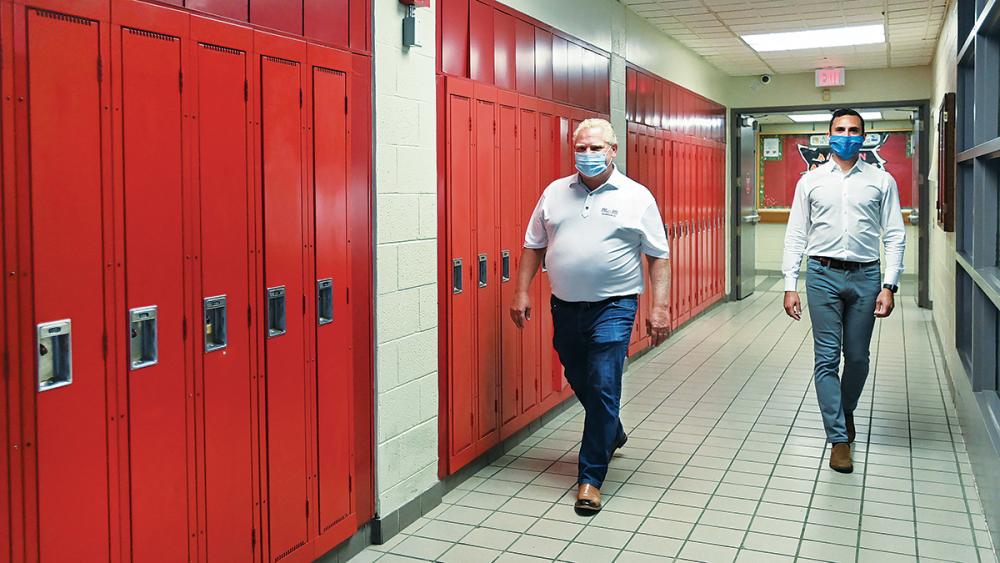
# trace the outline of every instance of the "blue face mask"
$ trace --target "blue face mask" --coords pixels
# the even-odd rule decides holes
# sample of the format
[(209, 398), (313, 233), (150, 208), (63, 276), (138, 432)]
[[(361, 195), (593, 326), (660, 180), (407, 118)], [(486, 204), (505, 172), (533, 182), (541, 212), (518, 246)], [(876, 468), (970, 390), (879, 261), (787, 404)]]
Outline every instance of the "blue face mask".
[(575, 153), (575, 161), (577, 170), (584, 176), (589, 177), (594, 177), (598, 176), (607, 170), (608, 165), (606, 160), (608, 156), (603, 152), (588, 152), (579, 152)]
[(829, 143), (831, 148), (841, 159), (850, 160), (858, 156), (864, 142), (864, 136), (853, 136), (835, 135), (829, 137)]

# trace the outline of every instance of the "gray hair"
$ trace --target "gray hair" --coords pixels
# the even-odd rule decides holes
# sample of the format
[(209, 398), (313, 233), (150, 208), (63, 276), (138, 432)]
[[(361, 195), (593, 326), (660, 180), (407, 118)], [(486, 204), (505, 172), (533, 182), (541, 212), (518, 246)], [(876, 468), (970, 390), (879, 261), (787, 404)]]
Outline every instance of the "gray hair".
[(604, 119), (600, 118), (589, 118), (582, 121), (575, 130), (573, 137), (574, 141), (578, 137), (581, 132), (593, 128), (598, 128), (602, 130), (602, 137), (605, 143), (612, 145), (618, 145), (618, 140), (611, 123)]

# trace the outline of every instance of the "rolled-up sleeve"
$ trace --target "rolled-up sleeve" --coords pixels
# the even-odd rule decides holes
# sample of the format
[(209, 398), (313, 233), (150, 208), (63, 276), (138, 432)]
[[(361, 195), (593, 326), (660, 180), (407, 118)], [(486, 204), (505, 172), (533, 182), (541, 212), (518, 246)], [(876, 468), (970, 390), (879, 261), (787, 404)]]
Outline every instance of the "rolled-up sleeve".
[(890, 175), (886, 174), (887, 180), (881, 208), (881, 220), (883, 232), (883, 240), (886, 262), (884, 277), (884, 284), (898, 285), (900, 276), (904, 269), (903, 260), (905, 249), (906, 236), (903, 222), (897, 185), (895, 181)]
[(670, 259), (670, 251), (664, 227), (657, 205), (654, 201), (648, 205), (643, 214), (640, 220), (640, 230), (642, 239), (641, 244), (641, 251), (645, 254), (657, 258)]
[(546, 248), (548, 245), (548, 234), (545, 227), (544, 212), (545, 194), (543, 193), (536, 205), (526, 228), (524, 243), (524, 248), (535, 249)]

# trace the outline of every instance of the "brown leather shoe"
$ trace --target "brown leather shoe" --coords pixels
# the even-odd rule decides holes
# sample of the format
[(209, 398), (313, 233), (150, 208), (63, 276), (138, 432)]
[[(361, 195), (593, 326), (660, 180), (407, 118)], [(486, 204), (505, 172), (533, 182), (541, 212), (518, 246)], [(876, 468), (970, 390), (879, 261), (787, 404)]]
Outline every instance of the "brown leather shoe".
[(595, 514), (601, 510), (601, 494), (599, 489), (590, 484), (580, 484), (578, 490), (578, 499), (575, 504), (576, 513), (589, 514)]
[(845, 413), (845, 422), (848, 440), (848, 443), (854, 443), (856, 436), (856, 430), (854, 420), (853, 413)]
[(832, 445), (829, 465), (833, 470), (843, 473), (853, 473), (853, 467), (850, 446), (846, 443), (837, 443)]

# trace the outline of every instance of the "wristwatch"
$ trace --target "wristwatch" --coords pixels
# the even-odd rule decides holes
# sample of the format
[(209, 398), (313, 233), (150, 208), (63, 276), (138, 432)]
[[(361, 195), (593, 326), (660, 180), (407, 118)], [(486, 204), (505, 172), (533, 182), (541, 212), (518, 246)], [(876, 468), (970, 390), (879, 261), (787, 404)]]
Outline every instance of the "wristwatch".
[(898, 291), (898, 285), (890, 284), (887, 283), (882, 286), (885, 289), (889, 289), (895, 295)]

